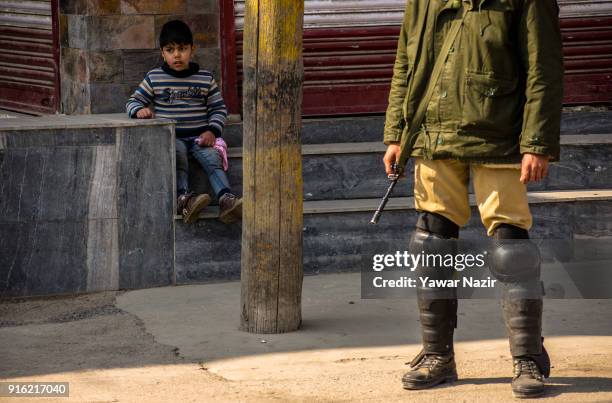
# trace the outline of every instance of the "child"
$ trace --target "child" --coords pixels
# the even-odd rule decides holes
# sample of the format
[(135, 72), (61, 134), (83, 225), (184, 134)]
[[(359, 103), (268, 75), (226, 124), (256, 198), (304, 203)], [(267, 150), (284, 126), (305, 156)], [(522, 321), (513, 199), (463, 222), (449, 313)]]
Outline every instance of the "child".
[(241, 210), (242, 200), (232, 194), (225, 171), (227, 167), (226, 145), (222, 138), (222, 133), (227, 115), (226, 108), (218, 87), (211, 73), (199, 67), (196, 63), (190, 61), (195, 48), (190, 28), (182, 21), (176, 20), (166, 23), (162, 28), (159, 40), (164, 66), (149, 71), (139, 86), (129, 99), (126, 106), (128, 115), (133, 118), (146, 119), (153, 117), (153, 112), (147, 107), (153, 103), (156, 117), (176, 120), (177, 211), (183, 215), (184, 222), (191, 223), (196, 221), (200, 212), (209, 204), (211, 199), (208, 194), (196, 195), (189, 190), (188, 177), (188, 156), (192, 155), (199, 163), (206, 173), (220, 206), (220, 220), (225, 223), (231, 223), (241, 218)]

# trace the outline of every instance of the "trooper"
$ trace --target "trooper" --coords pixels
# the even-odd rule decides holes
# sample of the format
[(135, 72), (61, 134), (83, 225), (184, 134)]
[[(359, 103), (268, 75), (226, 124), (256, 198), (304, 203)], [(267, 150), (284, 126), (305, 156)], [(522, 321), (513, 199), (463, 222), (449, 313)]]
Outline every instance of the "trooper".
[[(502, 284), (502, 309), (508, 333), (514, 368), (512, 392), (518, 398), (541, 396), (544, 391), (544, 380), (549, 374), (550, 363), (541, 338), (542, 300), (539, 250), (528, 238), (532, 222), (525, 184), (542, 180), (547, 174), (548, 163), (558, 159), (562, 99), (563, 64), (557, 2), (553, 0), (408, 0), (399, 40), (385, 124), (384, 139), (387, 149), (384, 159), (387, 174), (392, 175), (394, 163), (401, 169), (411, 156), (414, 160), (414, 200), (419, 216), (409, 244), (410, 253), (456, 253), (460, 228), (468, 222), (470, 214), (468, 184), (471, 179), (481, 219), (494, 245), (488, 260), (490, 271)], [(405, 389), (423, 389), (457, 379), (452, 336), (457, 324), (457, 298), (453, 290), (421, 287), (417, 289), (423, 347), (402, 379)], [(415, 273), (435, 279), (449, 279), (455, 271), (422, 264)]]

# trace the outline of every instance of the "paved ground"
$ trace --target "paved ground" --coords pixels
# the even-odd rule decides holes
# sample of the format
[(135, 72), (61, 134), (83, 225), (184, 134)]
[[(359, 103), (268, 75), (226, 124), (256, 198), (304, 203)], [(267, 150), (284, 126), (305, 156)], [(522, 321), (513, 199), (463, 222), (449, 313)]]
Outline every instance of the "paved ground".
[[(461, 301), (456, 346), (460, 381), (453, 386), (418, 392), (403, 391), (399, 382), (407, 361), (420, 350), (414, 300), (359, 300), (359, 274), (307, 276), (304, 285), (303, 308), (304, 323), (301, 331), (280, 335), (254, 335), (238, 331), (239, 282), (161, 288), (120, 293), (106, 293), (69, 298), (54, 298), (0, 303), (0, 379), (4, 381), (70, 381), (71, 398), (54, 401), (96, 402), (167, 401), (459, 401), (512, 401), (509, 387), (511, 364), (498, 302), (489, 300)], [(546, 300), (544, 329), (546, 341), (554, 366), (546, 401), (612, 402), (612, 300)], [(0, 400), (26, 402), (23, 398)]]

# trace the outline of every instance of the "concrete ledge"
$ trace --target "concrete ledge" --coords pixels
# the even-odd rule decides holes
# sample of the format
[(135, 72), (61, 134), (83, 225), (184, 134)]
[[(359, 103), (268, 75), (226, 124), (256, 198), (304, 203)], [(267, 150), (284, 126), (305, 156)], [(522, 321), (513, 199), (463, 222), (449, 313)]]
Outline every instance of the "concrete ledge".
[(82, 128), (127, 127), (155, 126), (164, 125), (174, 125), (174, 121), (165, 119), (131, 119), (125, 114), (96, 114), (92, 115), (49, 115), (38, 117), (25, 116), (12, 119), (0, 119), (0, 131), (16, 131), (39, 130), (49, 129), (49, 130)]

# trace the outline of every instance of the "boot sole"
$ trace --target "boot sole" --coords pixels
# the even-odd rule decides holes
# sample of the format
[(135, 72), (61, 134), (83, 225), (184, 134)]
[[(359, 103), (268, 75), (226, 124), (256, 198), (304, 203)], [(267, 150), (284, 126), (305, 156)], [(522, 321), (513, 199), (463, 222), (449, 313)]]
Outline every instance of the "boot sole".
[(242, 216), (242, 201), (240, 198), (236, 203), (230, 210), (225, 211), (219, 216), (219, 220), (225, 224), (229, 224), (238, 221)]
[(457, 373), (431, 382), (425, 383), (419, 383), (403, 382), (403, 388), (409, 390), (419, 390), (431, 388), (438, 385), (445, 383), (451, 383), (456, 382), (458, 379)]
[(512, 391), (513, 398), (514, 397), (518, 399), (525, 399), (542, 397), (544, 394), (544, 390), (535, 393), (531, 392), (524, 392), (526, 393)]
[(194, 204), (192, 211), (188, 214), (183, 216), (183, 220), (185, 224), (190, 224), (196, 221), (199, 217), (200, 212), (209, 205), (210, 201), (211, 201), (210, 197), (203, 197)]

